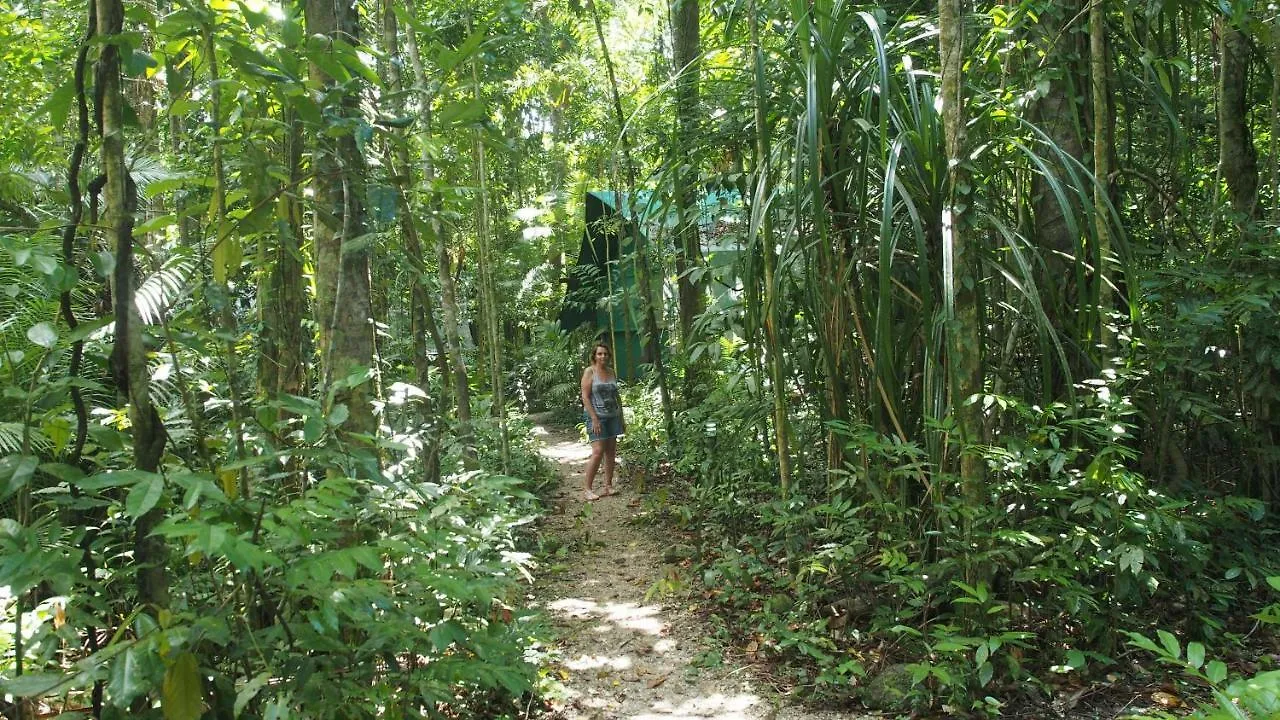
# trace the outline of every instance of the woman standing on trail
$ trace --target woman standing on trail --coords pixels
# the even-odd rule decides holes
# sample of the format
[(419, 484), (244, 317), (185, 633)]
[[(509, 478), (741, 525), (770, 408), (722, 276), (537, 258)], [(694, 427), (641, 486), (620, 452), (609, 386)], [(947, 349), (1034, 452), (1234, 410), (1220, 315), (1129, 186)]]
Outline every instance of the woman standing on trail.
[[(584, 370), (581, 380), (581, 396), (588, 433), (592, 448), (592, 454), (585, 468), (585, 500), (590, 501), (614, 494), (613, 481), (616, 459), (616, 438), (626, 430), (619, 398), (616, 373), (612, 369), (610, 348), (600, 341), (593, 347), (591, 364)], [(602, 461), (604, 465), (604, 483), (601, 493), (597, 494), (593, 489), (594, 480)]]

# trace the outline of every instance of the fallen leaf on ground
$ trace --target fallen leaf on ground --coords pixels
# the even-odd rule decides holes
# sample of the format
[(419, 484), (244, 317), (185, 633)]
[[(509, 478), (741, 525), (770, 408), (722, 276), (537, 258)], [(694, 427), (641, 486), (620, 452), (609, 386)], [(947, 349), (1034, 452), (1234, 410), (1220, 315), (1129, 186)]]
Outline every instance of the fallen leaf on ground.
[(1151, 699), (1158, 704), (1167, 708), (1176, 708), (1182, 706), (1182, 701), (1175, 695), (1162, 691), (1158, 691), (1151, 694)]
[(653, 689), (658, 687), (662, 685), (668, 679), (669, 675), (663, 675), (650, 681), (646, 684), (649, 689)]

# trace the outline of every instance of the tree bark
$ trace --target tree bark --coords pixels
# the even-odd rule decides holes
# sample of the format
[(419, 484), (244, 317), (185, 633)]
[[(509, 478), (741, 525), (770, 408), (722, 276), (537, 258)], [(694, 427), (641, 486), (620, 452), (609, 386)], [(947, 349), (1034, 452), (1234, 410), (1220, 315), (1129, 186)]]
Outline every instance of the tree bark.
[(694, 362), (687, 360), (695, 337), (693, 329), (694, 320), (705, 311), (706, 282), (702, 277), (696, 280), (690, 275), (703, 266), (699, 227), (700, 216), (697, 167), (694, 150), (700, 136), (698, 117), (700, 74), (700, 9), (698, 0), (675, 0), (672, 10), (673, 55), (676, 74), (675, 86), (676, 136), (673, 144), (674, 196), (677, 212), (676, 247), (677, 292), (681, 339), (686, 357), (685, 379), (683, 392), (687, 406), (702, 402), (709, 378), (705, 356)]
[[(945, 298), (948, 330), (948, 362), (951, 379), (950, 403), (964, 444), (977, 443), (983, 438), (981, 404), (966, 402), (972, 395), (982, 392), (982, 333), (979, 321), (979, 244), (969, 230), (968, 214), (972, 205), (972, 182), (966, 161), (965, 108), (962, 77), (965, 48), (962, 0), (939, 0), (942, 114), (946, 154), (948, 160), (947, 197), (941, 220), (943, 244), (944, 273), (950, 272), (953, 279), (951, 297)], [(981, 502), (985, 493), (985, 470), (982, 458), (962, 447), (959, 462), (960, 476), (967, 496), (974, 502)]]
[(1249, 42), (1244, 33), (1227, 19), (1220, 19), (1219, 26), (1220, 59), (1217, 114), (1219, 135), (1219, 168), (1227, 186), (1228, 196), (1233, 210), (1244, 219), (1256, 218), (1259, 173), (1257, 156), (1248, 124), (1248, 88), (1247, 79), (1250, 61)]
[[(128, 404), (133, 443), (133, 457), (136, 468), (146, 472), (158, 472), (167, 437), (163, 423), (150, 398), (146, 348), (144, 343), (142, 323), (135, 304), (134, 247), (133, 227), (137, 205), (137, 192), (127, 166), (124, 144), (124, 122), (125, 100), (121, 84), (120, 44), (115, 42), (123, 31), (124, 8), (121, 0), (97, 0), (96, 9), (98, 31), (103, 40), (96, 70), (96, 90), (102, 165), (106, 180), (103, 190), (105, 213), (103, 221), (115, 254), (115, 267), (112, 280), (115, 317), (115, 342), (111, 357), (111, 365), (116, 387)], [(170, 602), (167, 570), (168, 548), (163, 538), (152, 536), (152, 531), (163, 518), (163, 507), (159, 505), (136, 520), (133, 562), (137, 568), (137, 584), (140, 603), (155, 609), (166, 608)]]
[[(1080, 228), (1073, 228), (1067, 219), (1070, 212), (1080, 217), (1080, 201), (1066, 190), (1062, 199), (1053, 191), (1051, 180), (1036, 172), (1032, 184), (1033, 227), (1043, 266), (1043, 273), (1035, 279), (1051, 329), (1066, 339), (1064, 346), (1076, 349), (1075, 354), (1069, 354), (1070, 368), (1061, 368), (1048, 359), (1044, 364), (1042, 399), (1046, 402), (1060, 398), (1070, 391), (1067, 372), (1084, 372), (1087, 366), (1082, 347), (1091, 333), (1080, 320), (1093, 314), (1083, 309), (1080, 296), (1086, 285), (1084, 262), (1080, 255)], [(1079, 32), (1079, 23), (1085, 17), (1083, 0), (1065, 0), (1050, 4), (1036, 28), (1035, 42), (1045, 54), (1038, 73), (1047, 79), (1047, 91), (1032, 109), (1033, 119), (1055, 147), (1042, 154), (1050, 171), (1062, 182), (1068, 177), (1066, 164), (1057, 153), (1088, 163), (1081, 130), (1084, 126), (1079, 105), (1083, 32)], [(1046, 359), (1052, 357), (1049, 347), (1042, 349)]]
[(1095, 270), (1100, 321), (1098, 331), (1099, 343), (1102, 347), (1103, 366), (1109, 365), (1113, 339), (1109, 316), (1113, 306), (1111, 290), (1107, 280), (1112, 263), (1110, 258), (1112, 253), (1110, 213), (1110, 193), (1111, 159), (1113, 151), (1112, 120), (1110, 111), (1109, 66), (1107, 62), (1106, 11), (1106, 0), (1091, 0), (1089, 15), (1090, 57), (1092, 100), (1094, 192), (1093, 196), (1095, 237), (1098, 248), (1098, 262)]
[[(327, 147), (316, 147), (313, 157), (315, 208), (313, 227), (316, 269), (316, 310), (320, 329), (322, 365), (325, 389), (373, 367), (374, 349), (370, 280), (370, 244), (366, 242), (363, 200), (364, 161), (353, 134), (345, 131)], [(352, 0), (306, 0), (305, 17), (308, 33), (355, 45), (358, 39), (357, 15)], [(345, 403), (350, 414), (342, 434), (375, 434), (377, 426), (370, 399), (372, 383), (365, 382), (343, 387), (335, 394), (334, 403)], [(346, 118), (357, 117), (357, 97), (348, 90), (342, 93), (334, 111)], [(326, 88), (334, 89), (335, 80), (313, 63), (309, 71), (313, 79)]]

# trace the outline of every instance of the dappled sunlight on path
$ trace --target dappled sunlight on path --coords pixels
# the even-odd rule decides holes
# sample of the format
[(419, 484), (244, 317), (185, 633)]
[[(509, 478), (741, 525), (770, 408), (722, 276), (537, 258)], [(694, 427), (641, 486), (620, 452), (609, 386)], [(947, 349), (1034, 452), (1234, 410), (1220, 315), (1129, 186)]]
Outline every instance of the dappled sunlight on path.
[(574, 430), (536, 428), (544, 456), (559, 464), (562, 481), (542, 530), (558, 552), (543, 560), (544, 572), (536, 590), (537, 605), (547, 614), (559, 635), (546, 670), (563, 684), (551, 716), (563, 720), (788, 720), (853, 720), (859, 716), (780, 707), (776, 692), (747, 669), (722, 665), (699, 619), (677, 602), (664, 602), (648, 592), (662, 576), (662, 548), (670, 539), (659, 529), (640, 527), (631, 521), (640, 508), (639, 498), (622, 475), (614, 481), (620, 494), (590, 503), (584, 502), (582, 470), (591, 451)]

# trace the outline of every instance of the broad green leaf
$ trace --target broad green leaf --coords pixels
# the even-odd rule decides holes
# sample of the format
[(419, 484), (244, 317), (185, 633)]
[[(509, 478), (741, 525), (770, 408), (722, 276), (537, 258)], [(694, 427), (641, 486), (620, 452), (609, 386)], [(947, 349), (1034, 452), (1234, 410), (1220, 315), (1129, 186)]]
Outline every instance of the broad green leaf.
[(1192, 642), (1187, 645), (1186, 653), (1188, 665), (1198, 670), (1204, 664), (1205, 648), (1200, 642)]
[(52, 275), (58, 268), (58, 261), (51, 257), (44, 255), (36, 254), (31, 258), (32, 266), (43, 275)]
[(233, 715), (239, 717), (245, 708), (266, 684), (271, 678), (270, 672), (264, 672), (245, 683), (239, 688), (234, 705), (234, 710)]
[(238, 272), (243, 256), (240, 240), (233, 234), (227, 233), (222, 235), (215, 245), (212, 255), (214, 280), (218, 283), (225, 283)]
[(139, 518), (154, 507), (161, 498), (164, 488), (164, 483), (161, 477), (154, 475), (142, 480), (131, 489), (126, 498), (125, 505), (125, 510), (128, 515), (134, 518)]
[(155, 476), (153, 473), (137, 470), (119, 470), (97, 474), (71, 481), (75, 485), (82, 490), (93, 491), (114, 487), (120, 487), (125, 485), (136, 484)]
[(35, 456), (21, 455), (9, 455), (0, 460), (0, 500), (4, 500), (27, 484), (33, 475), (39, 463), (39, 459)]
[(0, 690), (5, 694), (20, 697), (34, 698), (43, 696), (60, 689), (64, 680), (64, 676), (58, 673), (29, 673), (17, 677), (0, 680)]
[(58, 334), (55, 328), (49, 322), (41, 322), (28, 329), (26, 334), (28, 339), (34, 344), (48, 349), (54, 347), (57, 341)]
[(143, 696), (151, 690), (159, 668), (155, 655), (149, 651), (134, 645), (112, 661), (109, 682), (107, 688), (111, 704), (118, 708), (128, 708), (136, 698)]
[(182, 652), (167, 669), (163, 680), (162, 695), (162, 709), (165, 720), (199, 720), (203, 712), (202, 686), (196, 657), (190, 652)]
[(1221, 684), (1227, 677), (1228, 671), (1226, 665), (1222, 661), (1216, 660), (1212, 660), (1206, 665), (1205, 674), (1209, 681), (1215, 684)]
[(1280, 591), (1280, 576), (1268, 576), (1266, 579), (1267, 583), (1275, 590)]
[(322, 437), (324, 429), (324, 422), (321, 417), (313, 415), (308, 417), (303, 426), (303, 440), (308, 443), (313, 443), (317, 441)]
[(328, 420), (329, 425), (336, 427), (341, 425), (349, 418), (349, 410), (345, 404), (337, 404), (331, 409)]
[(1167, 631), (1162, 629), (1157, 631), (1157, 634), (1161, 644), (1170, 657), (1177, 659), (1181, 657), (1181, 647), (1176, 637)]

